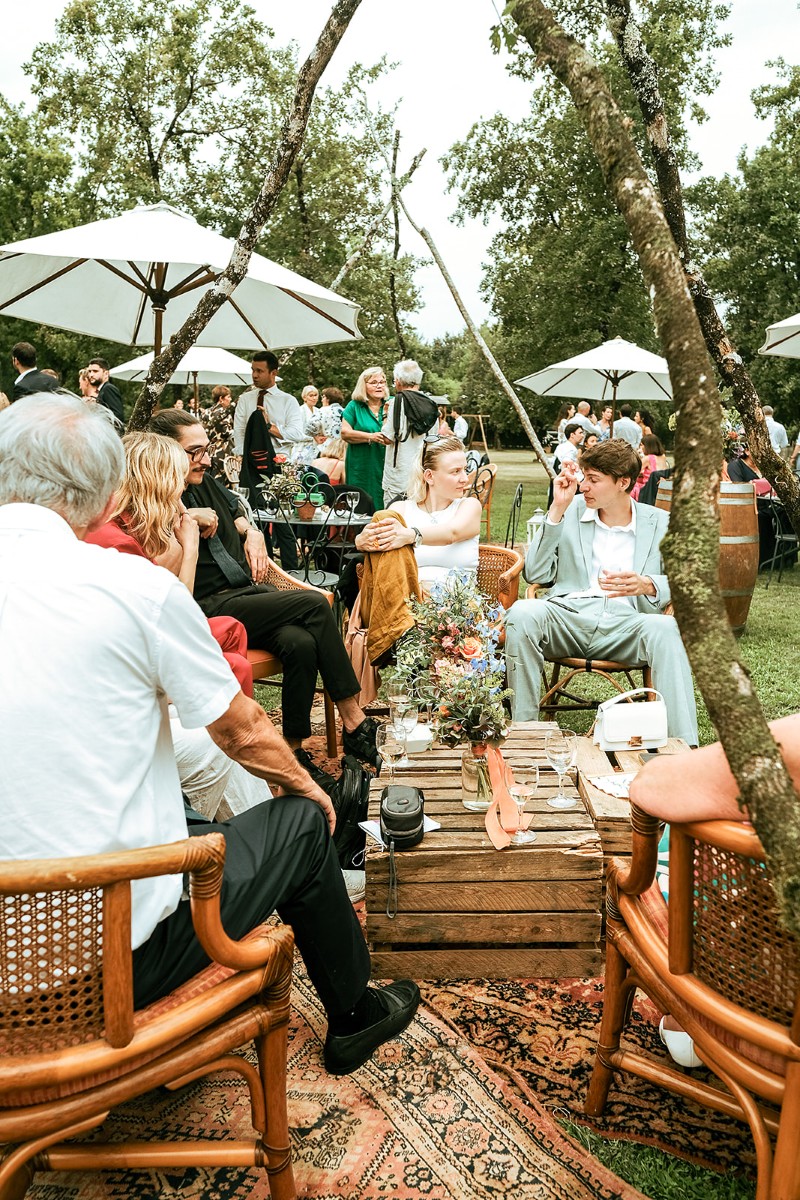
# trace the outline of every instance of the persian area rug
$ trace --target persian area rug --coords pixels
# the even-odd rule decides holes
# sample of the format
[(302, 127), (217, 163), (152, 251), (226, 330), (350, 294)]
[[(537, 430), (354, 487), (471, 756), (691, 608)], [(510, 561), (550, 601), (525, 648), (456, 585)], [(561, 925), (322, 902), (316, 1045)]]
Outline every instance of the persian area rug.
[[(755, 1151), (747, 1124), (698, 1106), (630, 1074), (615, 1075), (604, 1116), (593, 1120), (581, 1112), (591, 1073), (602, 1011), (603, 980), (588, 980), (480, 980), (422, 984), (424, 1003), (461, 1033), (489, 1064), (507, 1069), (510, 1079), (522, 1084), (522, 1095), (531, 1092), (549, 1112), (580, 1122), (605, 1137), (617, 1137), (656, 1147), (706, 1167), (723, 1172), (732, 1169), (755, 1174)], [(659, 1011), (639, 992), (623, 1046), (670, 1062), (658, 1036)], [(691, 1073), (713, 1082), (713, 1078), (703, 1071)]]
[[(296, 972), (289, 1046), (289, 1115), (297, 1195), (322, 1200), (374, 1200), (389, 1196), (404, 1200), (491, 1200), (513, 1194), (516, 1200), (641, 1199), (641, 1194), (611, 1174), (564, 1134), (533, 1096), (528, 1102), (486, 1064), (480, 1055), (447, 1025), (423, 1010), (401, 1038), (382, 1047), (368, 1064), (352, 1076), (336, 1079), (326, 1074), (320, 1060), (325, 1017), (303, 971)], [(121, 1171), (78, 1174), (36, 1174), (28, 1200), (156, 1200), (268, 1200), (266, 1173), (242, 1167), (212, 1171)], [(118, 1110), (106, 1123), (105, 1138), (168, 1136), (172, 1133), (210, 1137), (245, 1136), (250, 1132), (249, 1109), (241, 1079), (218, 1074), (174, 1094), (161, 1090)]]

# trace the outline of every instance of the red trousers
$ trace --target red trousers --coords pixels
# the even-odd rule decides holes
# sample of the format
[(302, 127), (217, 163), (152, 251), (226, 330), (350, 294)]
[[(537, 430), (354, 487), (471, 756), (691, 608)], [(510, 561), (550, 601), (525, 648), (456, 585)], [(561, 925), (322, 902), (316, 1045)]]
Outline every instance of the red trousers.
[(253, 698), (253, 679), (252, 670), (247, 659), (247, 633), (243, 624), (235, 618), (224, 616), (207, 618), (210, 631), (220, 647), (243, 691), (248, 697)]

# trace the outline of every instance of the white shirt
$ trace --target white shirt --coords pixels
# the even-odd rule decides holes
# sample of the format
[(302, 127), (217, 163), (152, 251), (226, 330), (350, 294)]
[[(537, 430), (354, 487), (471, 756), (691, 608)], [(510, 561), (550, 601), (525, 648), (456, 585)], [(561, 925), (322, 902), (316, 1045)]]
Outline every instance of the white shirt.
[[(404, 411), (401, 415), (398, 437), (406, 439), (398, 442), (396, 460), (394, 441), (386, 447), (382, 485), (384, 496), (384, 502), (388, 503), (396, 497), (406, 493), (413, 464), (420, 457), (424, 440), (437, 437), (439, 422), (438, 416), (426, 434), (412, 434), (406, 438), (407, 426)], [(395, 398), (389, 400), (382, 431), (386, 436), (394, 440), (393, 413)]]
[(460, 415), (454, 419), (453, 432), (455, 436), (463, 441), (467, 438), (469, 428), (467, 420), (462, 416)]
[[(301, 406), (295, 398), (274, 386), (265, 390), (264, 408), (270, 420), (281, 432), (281, 438), (273, 438), (275, 450), (289, 455), (293, 444), (305, 440), (305, 435), (301, 410)], [(237, 401), (233, 425), (234, 453), (243, 454), (245, 431), (249, 418), (256, 409), (258, 396), (260, 389), (252, 387), (241, 393)]]
[[(447, 545), (427, 545), (423, 543), (414, 547), (420, 583), (431, 584), (445, 579), (451, 571), (460, 570), (477, 571), (479, 556), (479, 534), (473, 537)], [(393, 508), (403, 516), (407, 526), (417, 528), (424, 534), (426, 530), (436, 527), (445, 515), (454, 516), (464, 498), (456, 498), (446, 509), (430, 513), (411, 500), (400, 501)]]
[[(0, 795), (0, 859), (58, 858), (169, 843), (186, 838), (187, 831), (167, 712), (168, 694), (186, 728), (205, 726), (222, 716), (240, 688), (190, 593), (173, 575), (145, 560), (81, 542), (60, 515), (38, 505), (10, 504), (0, 507)], [(135, 949), (180, 902), (182, 878), (168, 876), (133, 882), (132, 944)]]
[[(596, 522), (592, 548), (591, 590), (581, 595), (606, 595), (599, 583), (599, 574), (607, 569), (616, 572), (634, 572), (636, 524), (636, 504), (632, 502), (630, 524), (623, 526), (609, 526), (602, 521), (597, 510), (587, 508), (579, 520), (583, 523)], [(634, 597), (615, 597), (614, 599), (629, 607), (635, 607)]]
[(638, 447), (642, 439), (642, 432), (640, 427), (631, 418), (621, 417), (614, 422), (613, 431), (610, 436), (615, 439), (619, 438), (625, 440), (635, 448)]
[(566, 424), (577, 424), (582, 426), (586, 432), (596, 434), (599, 438), (600, 431), (599, 427), (589, 420), (589, 418), (577, 412)]
[(784, 425), (777, 421), (773, 418), (768, 416), (765, 421), (772, 446), (776, 454), (780, 455), (782, 450), (789, 446), (788, 437)]
[(569, 461), (577, 463), (579, 454), (579, 447), (569, 441), (562, 441), (556, 448), (554, 452), (554, 458), (563, 463)]

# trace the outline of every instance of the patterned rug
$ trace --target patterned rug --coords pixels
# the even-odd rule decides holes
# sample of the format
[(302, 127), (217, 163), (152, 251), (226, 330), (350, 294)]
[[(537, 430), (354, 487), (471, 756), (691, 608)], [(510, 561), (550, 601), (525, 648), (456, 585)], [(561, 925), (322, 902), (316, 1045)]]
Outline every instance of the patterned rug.
[[(391, 1195), (401, 1200), (487, 1200), (511, 1194), (518, 1200), (588, 1200), (592, 1198), (636, 1200), (642, 1195), (611, 1174), (563, 1134), (533, 1096), (527, 1102), (489, 1067), (464, 1038), (424, 1011), (400, 1039), (386, 1045), (355, 1075), (336, 1079), (324, 1073), (320, 1050), (326, 1021), (303, 971), (297, 970), (295, 980), (289, 1050), (289, 1116), (298, 1195), (323, 1200), (374, 1200)], [(78, 1174), (37, 1174), (28, 1200), (240, 1200), (268, 1200), (266, 1174), (251, 1169), (233, 1168), (214, 1171), (124, 1171)], [(174, 1094), (162, 1090), (119, 1110), (106, 1122), (105, 1135), (110, 1138), (181, 1134), (223, 1138), (249, 1135), (249, 1110), (241, 1080), (219, 1074)]]
[[(533, 1093), (547, 1110), (587, 1125), (603, 1136), (621, 1138), (653, 1146), (715, 1170), (755, 1173), (755, 1153), (747, 1125), (696, 1105), (634, 1076), (618, 1074), (613, 1081), (605, 1114), (597, 1120), (586, 1118), (581, 1111), (588, 1087), (602, 1010), (603, 980), (474, 981), (422, 984), (426, 1005), (460, 1032), (490, 1065), (507, 1070), (510, 1081), (523, 1084), (522, 1094)], [(657, 1034), (660, 1014), (647, 999), (638, 994), (624, 1047), (669, 1060)], [(714, 1081), (702, 1071), (692, 1073)]]

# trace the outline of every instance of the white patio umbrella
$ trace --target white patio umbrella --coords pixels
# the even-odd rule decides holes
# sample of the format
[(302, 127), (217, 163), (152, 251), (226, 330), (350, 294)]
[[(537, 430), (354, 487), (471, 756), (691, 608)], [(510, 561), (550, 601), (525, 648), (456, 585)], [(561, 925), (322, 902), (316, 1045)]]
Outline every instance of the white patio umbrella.
[(617, 336), (595, 348), (562, 362), (551, 365), (516, 381), (517, 385), (525, 387), (541, 395), (580, 399), (615, 405), (625, 402), (640, 403), (646, 401), (672, 399), (672, 390), (667, 363), (665, 359)]
[(766, 327), (766, 342), (759, 348), (758, 353), (762, 355), (792, 358), (800, 358), (800, 313)]
[[(238, 382), (247, 385), (251, 384), (251, 363), (226, 350), (218, 347), (193, 346), (183, 357), (168, 382), (172, 384), (192, 385), (196, 404), (199, 399), (199, 384), (211, 386)], [(149, 352), (109, 370), (110, 376), (129, 381), (145, 380), (154, 359), (154, 352)]]
[[(203, 292), (228, 264), (234, 242), (198, 224), (192, 217), (162, 202), (151, 206), (138, 206), (120, 216), (0, 246), (0, 313), (131, 345), (153, 345), (157, 353), (167, 339), (180, 328)], [(197, 338), (197, 345), (271, 349), (360, 339), (357, 323), (359, 306), (256, 253), (252, 255), (246, 277)]]

